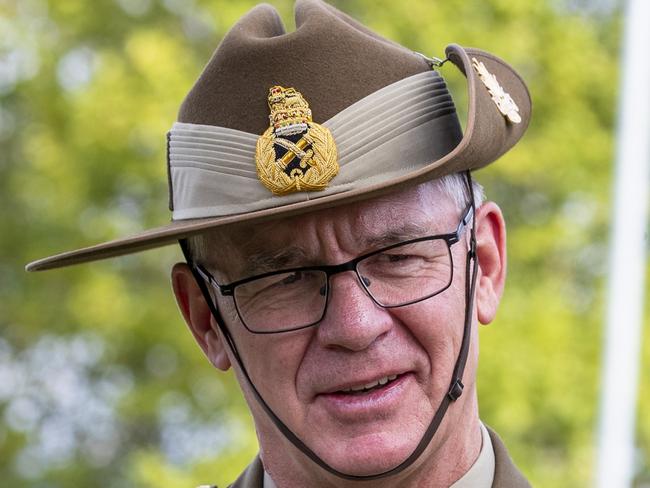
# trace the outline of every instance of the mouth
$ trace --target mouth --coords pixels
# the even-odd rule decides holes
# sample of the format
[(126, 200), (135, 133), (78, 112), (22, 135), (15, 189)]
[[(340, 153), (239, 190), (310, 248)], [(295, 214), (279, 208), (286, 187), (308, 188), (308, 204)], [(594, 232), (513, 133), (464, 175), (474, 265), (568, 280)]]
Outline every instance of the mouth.
[(390, 374), (368, 382), (349, 383), (338, 386), (327, 392), (322, 393), (316, 396), (316, 402), (324, 408), (329, 414), (340, 422), (351, 423), (358, 426), (366, 422), (375, 422), (379, 416), (383, 417), (398, 410), (404, 402), (405, 395), (412, 391), (416, 379), (412, 371), (395, 374)]
[(369, 383), (365, 384), (356, 385), (333, 392), (332, 393), (336, 394), (357, 395), (361, 395), (386, 387), (398, 379), (402, 375), (388, 375), (376, 380)]

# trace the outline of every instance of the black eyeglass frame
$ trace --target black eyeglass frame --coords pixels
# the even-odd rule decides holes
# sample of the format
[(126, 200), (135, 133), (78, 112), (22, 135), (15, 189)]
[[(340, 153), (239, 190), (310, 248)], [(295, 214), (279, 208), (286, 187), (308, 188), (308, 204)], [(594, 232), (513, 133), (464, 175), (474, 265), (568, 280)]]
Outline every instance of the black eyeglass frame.
[[(451, 233), (419, 237), (387, 246), (356, 257), (346, 262), (334, 265), (308, 266), (291, 268), (267, 272), (252, 276), (226, 284), (219, 284), (213, 276), (202, 265), (194, 264), (194, 267), (198, 274), (223, 296), (231, 296), (233, 300), (240, 321), (248, 331), (254, 334), (275, 334), (296, 331), (315, 326), (324, 318), (329, 302), (330, 276), (352, 270), (365, 291), (374, 303), (383, 308), (389, 309), (411, 305), (430, 298), (444, 292), (452, 283), (454, 270), (451, 246), (460, 241), (461, 236), (472, 219), (472, 206), (468, 205), (463, 212), (461, 219), (455, 231)], [(404, 245), (433, 240), (442, 240), (446, 242), (451, 264), (451, 269), (449, 280), (445, 286), (435, 292), (416, 299), (394, 305), (385, 305), (378, 300), (369, 289), (357, 267), (358, 263), (370, 257)], [(241, 313), (235, 295), (236, 287), (253, 281), (278, 274), (299, 272), (308, 270), (324, 272), (326, 276), (325, 287), (325, 300), (322, 313), (318, 319), (308, 324), (299, 326), (269, 331), (262, 331), (253, 329), (248, 326)]]

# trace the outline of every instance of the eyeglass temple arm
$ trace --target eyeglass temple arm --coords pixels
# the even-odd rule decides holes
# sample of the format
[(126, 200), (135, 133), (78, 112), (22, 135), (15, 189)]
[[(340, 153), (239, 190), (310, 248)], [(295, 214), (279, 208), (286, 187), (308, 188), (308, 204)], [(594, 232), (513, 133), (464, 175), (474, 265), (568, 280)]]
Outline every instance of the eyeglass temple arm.
[(219, 284), (202, 266), (192, 262), (190, 264), (192, 268), (197, 272), (202, 279), (213, 285), (217, 287), (222, 296), (230, 296), (233, 294), (232, 287)]
[(471, 202), (466, 208), (456, 230), (453, 234), (450, 234), (451, 239), (450, 243), (455, 243), (459, 241), (461, 236), (465, 230), (466, 227), (473, 221), (474, 209)]
[(205, 273), (200, 265), (195, 265), (197, 264), (192, 263), (192, 267), (195, 268), (198, 273), (201, 277), (201, 278), (210, 283), (212, 283), (212, 278)]

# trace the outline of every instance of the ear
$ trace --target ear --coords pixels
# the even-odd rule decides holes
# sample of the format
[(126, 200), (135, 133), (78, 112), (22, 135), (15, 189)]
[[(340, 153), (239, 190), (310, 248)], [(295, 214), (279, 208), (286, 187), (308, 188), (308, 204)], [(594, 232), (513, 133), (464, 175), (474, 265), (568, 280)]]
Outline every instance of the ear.
[(486, 202), (476, 210), (476, 226), (477, 254), (479, 269), (477, 280), (476, 300), (478, 320), (483, 324), (489, 324), (495, 317), (502, 294), (505, 282), (507, 261), (506, 256), (506, 239), (505, 222), (500, 209), (494, 202)]
[(213, 365), (220, 370), (226, 371), (231, 365), (222, 336), (213, 323), (213, 318), (208, 305), (187, 263), (178, 263), (173, 266), (171, 275), (173, 290), (180, 310), (196, 342)]

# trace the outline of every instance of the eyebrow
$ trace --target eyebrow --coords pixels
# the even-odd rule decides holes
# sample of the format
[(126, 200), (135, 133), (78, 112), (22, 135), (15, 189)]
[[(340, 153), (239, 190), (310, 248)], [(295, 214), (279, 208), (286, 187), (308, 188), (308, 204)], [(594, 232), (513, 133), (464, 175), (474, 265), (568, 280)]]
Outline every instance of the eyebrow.
[(369, 250), (376, 249), (384, 247), (401, 242), (429, 235), (431, 235), (431, 229), (425, 226), (410, 222), (408, 222), (397, 228), (392, 229), (377, 235), (366, 237), (363, 241), (365, 248)]

